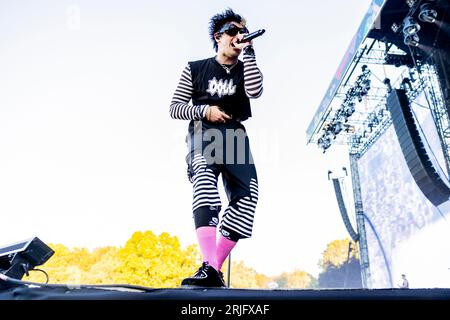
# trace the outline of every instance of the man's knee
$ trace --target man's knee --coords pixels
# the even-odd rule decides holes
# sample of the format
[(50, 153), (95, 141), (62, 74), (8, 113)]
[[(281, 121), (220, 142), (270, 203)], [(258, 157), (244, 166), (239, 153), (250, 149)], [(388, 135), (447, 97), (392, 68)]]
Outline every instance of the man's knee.
[(210, 226), (216, 227), (218, 225), (219, 219), (220, 206), (203, 206), (194, 210), (193, 214), (195, 226), (196, 230), (197, 229), (201, 227)]
[(241, 239), (249, 238), (249, 236), (247, 236), (239, 232), (237, 232), (222, 225), (220, 228), (220, 232), (222, 236), (232, 241), (236, 242)]

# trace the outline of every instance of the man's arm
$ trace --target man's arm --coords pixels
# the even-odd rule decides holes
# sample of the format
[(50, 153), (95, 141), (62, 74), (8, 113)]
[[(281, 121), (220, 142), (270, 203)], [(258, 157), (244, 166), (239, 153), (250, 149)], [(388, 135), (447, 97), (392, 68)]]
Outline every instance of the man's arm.
[(256, 63), (255, 53), (252, 46), (248, 46), (244, 48), (243, 60), (244, 64), (244, 85), (246, 94), (250, 98), (256, 98), (260, 97), (263, 91), (263, 76)]
[(196, 106), (188, 104), (191, 99), (193, 91), (193, 88), (191, 72), (189, 63), (183, 71), (178, 85), (176, 89), (170, 105), (170, 109), (169, 111), (170, 115), (173, 119), (192, 120), (200, 120), (206, 116), (206, 111), (209, 105), (200, 105)]

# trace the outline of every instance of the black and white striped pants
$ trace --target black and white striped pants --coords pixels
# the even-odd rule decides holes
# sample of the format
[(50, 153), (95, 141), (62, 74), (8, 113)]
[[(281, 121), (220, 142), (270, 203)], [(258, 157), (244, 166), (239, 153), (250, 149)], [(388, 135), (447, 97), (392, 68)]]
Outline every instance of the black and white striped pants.
[[(213, 163), (199, 150), (191, 150), (191, 154), (187, 157), (188, 167), (188, 174), (193, 186), (193, 200), (192, 207), (196, 229), (203, 226), (218, 226), (222, 235), (234, 241), (244, 238), (251, 238), (255, 211), (258, 199), (258, 183), (256, 169), (251, 156), (246, 158), (246, 161), (242, 162), (237, 161), (230, 163), (223, 161), (223, 163)], [(229, 202), (227, 207), (224, 211), (220, 221), (219, 214), (221, 210), (221, 200), (219, 195), (217, 183), (219, 175), (221, 175), (225, 191)], [(246, 140), (244, 152), (251, 154), (247, 136)]]

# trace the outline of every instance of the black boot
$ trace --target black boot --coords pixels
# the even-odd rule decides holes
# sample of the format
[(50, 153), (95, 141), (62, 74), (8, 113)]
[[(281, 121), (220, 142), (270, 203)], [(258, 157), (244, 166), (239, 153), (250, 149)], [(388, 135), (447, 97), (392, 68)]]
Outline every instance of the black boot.
[(183, 280), (180, 286), (191, 287), (226, 287), (223, 279), (223, 275), (216, 270), (206, 262), (203, 262), (202, 265), (194, 275)]

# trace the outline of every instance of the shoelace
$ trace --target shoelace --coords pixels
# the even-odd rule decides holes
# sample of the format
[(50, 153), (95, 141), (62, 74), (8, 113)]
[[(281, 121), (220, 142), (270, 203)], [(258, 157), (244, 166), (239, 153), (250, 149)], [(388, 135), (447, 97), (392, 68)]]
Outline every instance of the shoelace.
[(195, 277), (201, 274), (203, 270), (204, 271), (206, 272), (209, 267), (209, 265), (205, 262), (203, 262), (202, 265), (194, 275), (194, 277)]

